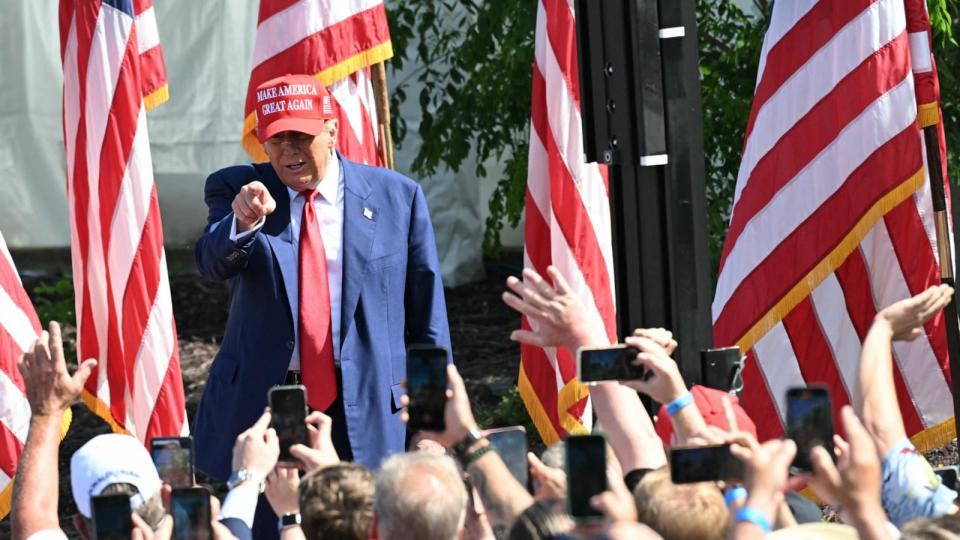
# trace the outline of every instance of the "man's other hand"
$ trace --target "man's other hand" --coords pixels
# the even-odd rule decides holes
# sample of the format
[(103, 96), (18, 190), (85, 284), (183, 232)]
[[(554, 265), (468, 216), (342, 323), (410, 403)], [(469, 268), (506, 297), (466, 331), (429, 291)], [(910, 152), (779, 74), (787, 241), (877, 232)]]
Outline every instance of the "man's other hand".
[(80, 395), (85, 382), (98, 362), (92, 359), (83, 361), (73, 376), (68, 373), (64, 357), (61, 330), (57, 322), (51, 320), (48, 331), (42, 331), (39, 337), (19, 359), (18, 368), (23, 378), (27, 396), (34, 417), (62, 415)]
[(233, 213), (237, 221), (237, 232), (244, 232), (250, 229), (256, 222), (272, 213), (276, 208), (276, 204), (265, 185), (259, 181), (253, 181), (243, 186), (235, 197), (231, 205)]
[(930, 287), (921, 293), (888, 306), (879, 312), (874, 319), (874, 325), (884, 325), (894, 341), (912, 341), (924, 333), (923, 325), (950, 303), (954, 290), (949, 285), (937, 285)]

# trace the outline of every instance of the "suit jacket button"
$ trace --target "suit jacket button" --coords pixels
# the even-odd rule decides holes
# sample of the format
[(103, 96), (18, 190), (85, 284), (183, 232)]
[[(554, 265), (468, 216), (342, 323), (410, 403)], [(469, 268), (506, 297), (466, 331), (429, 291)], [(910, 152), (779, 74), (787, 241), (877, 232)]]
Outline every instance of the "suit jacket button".
[(287, 342), (287, 348), (292, 351), (293, 350), (295, 346), (295, 342), (292, 340), (291, 340)]

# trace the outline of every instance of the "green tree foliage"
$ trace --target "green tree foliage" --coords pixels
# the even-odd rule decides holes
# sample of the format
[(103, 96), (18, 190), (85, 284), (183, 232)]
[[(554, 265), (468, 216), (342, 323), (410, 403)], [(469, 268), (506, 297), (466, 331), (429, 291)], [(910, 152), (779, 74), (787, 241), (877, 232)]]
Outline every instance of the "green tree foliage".
[[(504, 172), (489, 203), (490, 214), (485, 227), (484, 248), (486, 253), (495, 254), (499, 247), (499, 234), (505, 221), (516, 227), (522, 215), (525, 191), (536, 0), (487, 1), (479, 0), (395, 0), (388, 8), (396, 54), (392, 61), (395, 74), (411, 61), (419, 67), (411, 77), (423, 84), (418, 96), (423, 118), (419, 130), (423, 143), (413, 162), (413, 172), (419, 175), (433, 175), (442, 164), (457, 172), (473, 150), (477, 158), (475, 175), (486, 178), (485, 160), (493, 158), (504, 163)], [(391, 89), (393, 110), (406, 98), (409, 77)], [(408, 128), (399, 115), (395, 115), (395, 140), (401, 142)], [(414, 34), (420, 37), (416, 48), (409, 45)]]
[[(484, 251), (490, 256), (499, 250), (499, 235), (504, 223), (518, 224), (524, 206), (536, 0), (395, 0), (388, 5), (395, 47), (394, 70), (410, 62), (423, 66), (393, 88), (393, 107), (406, 98), (407, 85), (412, 79), (422, 83), (419, 99), (424, 118), (419, 130), (423, 143), (413, 164), (415, 174), (432, 175), (442, 163), (456, 172), (473, 149), (478, 157), (477, 177), (487, 176), (482, 163), (491, 157), (502, 161), (506, 168), (489, 202), (490, 214), (485, 228)], [(772, 0), (753, 0), (746, 11), (729, 0), (697, 0), (707, 181), (708, 222), (711, 256), (716, 267), (726, 232), (746, 124), (750, 109), (763, 37), (772, 7)], [(950, 171), (956, 171), (960, 153), (960, 50), (952, 32), (960, 11), (960, 0), (928, 0), (940, 78), (944, 116), (947, 127)], [(396, 140), (401, 142), (407, 127), (397, 115)], [(420, 36), (417, 47), (409, 46), (414, 35)]]

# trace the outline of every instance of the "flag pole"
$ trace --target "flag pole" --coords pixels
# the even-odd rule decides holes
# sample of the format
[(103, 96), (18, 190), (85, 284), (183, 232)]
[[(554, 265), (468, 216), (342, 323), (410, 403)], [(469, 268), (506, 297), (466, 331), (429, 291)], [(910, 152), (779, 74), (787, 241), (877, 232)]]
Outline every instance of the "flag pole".
[(371, 76), (377, 112), (380, 147), (380, 152), (385, 166), (395, 170), (394, 149), (392, 138), (388, 87), (384, 61), (371, 65)]
[[(947, 212), (946, 195), (943, 181), (939, 139), (939, 123), (923, 127), (931, 189), (937, 245), (940, 264), (941, 284), (946, 284), (955, 289), (956, 285), (953, 264), (952, 246), (949, 232), (950, 228)], [(957, 298), (956, 293), (950, 303), (944, 308), (944, 312), (952, 386), (951, 391), (953, 401), (955, 434), (960, 437), (960, 386), (960, 323), (958, 319)]]

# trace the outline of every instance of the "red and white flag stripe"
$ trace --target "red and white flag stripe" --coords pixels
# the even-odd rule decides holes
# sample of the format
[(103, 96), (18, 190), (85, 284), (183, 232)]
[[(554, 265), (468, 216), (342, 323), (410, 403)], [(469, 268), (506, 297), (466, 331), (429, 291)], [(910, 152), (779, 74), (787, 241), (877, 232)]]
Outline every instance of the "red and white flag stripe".
[[(607, 334), (612, 343), (616, 340), (614, 279), (610, 216), (609, 189), (605, 167), (583, 162), (583, 148), (574, 10), (571, 2), (563, 0), (540, 0), (538, 4), (532, 96), (532, 113), (525, 213), (525, 247), (524, 264), (545, 276), (548, 265), (555, 265), (584, 303), (593, 325)], [(519, 380), (520, 393), (543, 440), (548, 444), (558, 440), (565, 434), (588, 430), (592, 424), (587, 389), (577, 381), (574, 357), (566, 350), (522, 345)], [(528, 329), (532, 323), (524, 317), (521, 324)]]
[[(129, 432), (145, 443), (153, 437), (188, 433), (178, 350), (163, 244), (162, 228), (152, 168), (146, 120), (146, 101), (166, 86), (166, 80), (155, 78), (163, 71), (150, 0), (61, 0), (61, 38), (64, 75), (64, 129), (67, 160), (67, 188), (78, 327), (78, 356), (98, 359), (98, 365), (84, 390), (84, 401), (116, 431)], [(141, 39), (140, 22), (147, 23)]]
[(267, 159), (262, 147), (256, 138), (255, 89), (262, 83), (287, 74), (311, 74), (328, 87), (339, 106), (337, 113), (339, 122), (338, 149), (349, 159), (363, 163), (378, 165), (384, 164), (379, 152), (379, 136), (372, 84), (368, 67), (391, 57), (393, 53), (383, 0), (261, 0), (252, 69), (248, 86), (243, 133), (243, 146), (248, 155), (261, 162)]
[[(4, 518), (11, 509), (13, 481), (19, 459), (28, 434), (31, 409), (26, 397), (24, 383), (17, 367), (19, 358), (37, 338), (41, 330), (39, 319), (23, 286), (2, 235), (0, 235), (0, 519)], [(65, 418), (65, 425), (69, 425), (69, 418)]]
[[(748, 354), (743, 404), (765, 439), (783, 434), (784, 397), (788, 387), (818, 382), (829, 386), (837, 409), (851, 399), (861, 344), (877, 310), (940, 281), (930, 192), (911, 67), (913, 37), (908, 31), (904, 0), (799, 0), (776, 3), (762, 50), (758, 78), (713, 307), (715, 344), (738, 345)], [(936, 445), (951, 435), (952, 406), (942, 314), (926, 325), (926, 335), (913, 342), (895, 344), (895, 383), (907, 430), (921, 446)]]

